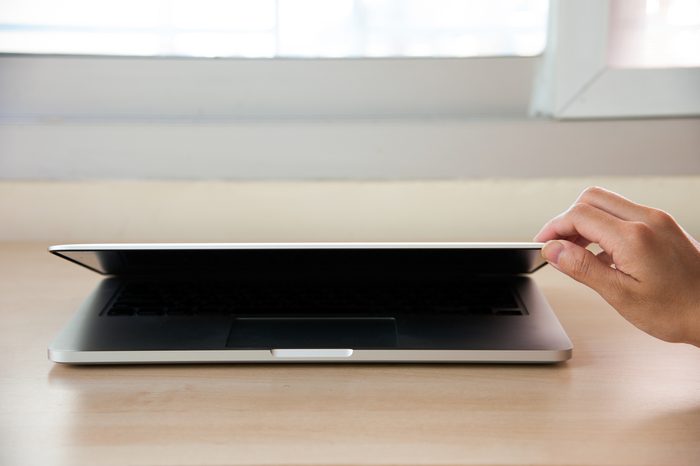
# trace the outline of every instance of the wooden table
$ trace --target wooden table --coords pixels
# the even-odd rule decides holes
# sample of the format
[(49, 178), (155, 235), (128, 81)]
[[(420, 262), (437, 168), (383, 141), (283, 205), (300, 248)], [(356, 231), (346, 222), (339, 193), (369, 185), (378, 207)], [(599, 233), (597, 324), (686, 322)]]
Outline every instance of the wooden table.
[(534, 275), (575, 344), (573, 360), (553, 366), (483, 365), (225, 365), (74, 367), (52, 364), (46, 357), (46, 345), (98, 281), (97, 276), (48, 254), (42, 244), (0, 244), (0, 465), (114, 465), (275, 464), (599, 464), (700, 465), (700, 348), (662, 343), (630, 326), (594, 293), (547, 267)]

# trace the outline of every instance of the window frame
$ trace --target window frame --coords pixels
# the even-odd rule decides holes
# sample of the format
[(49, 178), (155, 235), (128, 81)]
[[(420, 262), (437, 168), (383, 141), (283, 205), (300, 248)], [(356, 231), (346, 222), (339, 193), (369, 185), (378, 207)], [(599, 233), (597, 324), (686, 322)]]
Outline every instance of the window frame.
[(246, 119), (313, 118), (519, 117), (527, 115), (536, 57), (474, 58), (252, 59), (235, 59), (40, 55), (0, 54), (0, 119), (29, 121), (36, 119), (137, 121), (150, 120), (201, 122)]
[(536, 77), (531, 110), (531, 114), (562, 119), (670, 117), (680, 117), (700, 115), (700, 67), (646, 68), (617, 68), (608, 64), (610, 10), (613, 0), (589, 0), (583, 1), (551, 0), (548, 33), (548, 44), (543, 55)]

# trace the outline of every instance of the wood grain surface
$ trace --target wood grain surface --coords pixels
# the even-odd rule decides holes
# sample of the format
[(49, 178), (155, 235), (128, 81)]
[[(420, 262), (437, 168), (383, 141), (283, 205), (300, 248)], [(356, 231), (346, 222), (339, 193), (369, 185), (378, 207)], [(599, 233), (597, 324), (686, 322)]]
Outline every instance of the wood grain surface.
[(484, 365), (231, 365), (133, 366), (70, 367), (51, 363), (46, 356), (47, 345), (100, 277), (48, 254), (43, 243), (1, 243), (0, 252), (0, 465), (69, 465), (382, 464), (700, 465), (700, 348), (668, 344), (645, 335), (626, 322), (596, 294), (547, 267), (534, 275), (575, 344), (573, 360), (554, 366)]

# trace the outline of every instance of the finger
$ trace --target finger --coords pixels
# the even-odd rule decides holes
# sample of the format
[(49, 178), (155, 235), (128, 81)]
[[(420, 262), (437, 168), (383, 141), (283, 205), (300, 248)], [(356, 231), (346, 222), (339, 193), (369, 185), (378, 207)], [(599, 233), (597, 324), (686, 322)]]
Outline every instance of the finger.
[(581, 203), (586, 203), (617, 217), (623, 220), (632, 221), (644, 221), (648, 220), (648, 214), (651, 209), (645, 206), (635, 203), (620, 195), (600, 187), (595, 186), (586, 188), (579, 196), (576, 202)]
[(547, 261), (556, 268), (571, 277), (597, 291), (600, 295), (609, 300), (619, 295), (620, 288), (624, 286), (632, 278), (617, 270), (610, 267), (597, 258), (595, 254), (588, 250), (565, 240), (554, 240), (549, 242), (543, 247), (542, 254)]
[(700, 250), (700, 242), (697, 240), (684, 229), (680, 228), (682, 229), (684, 234), (697, 249)]
[(590, 244), (591, 244), (591, 241), (587, 240), (587, 239), (580, 235), (575, 235), (575, 236), (568, 238), (563, 238), (573, 243), (585, 248), (586, 247)]
[(614, 262), (612, 258), (607, 252), (603, 251), (597, 254), (596, 253), (596, 258), (608, 266), (612, 266)]
[(574, 205), (569, 210), (549, 221), (535, 237), (535, 241), (546, 242), (555, 239), (565, 239), (578, 235), (590, 242), (598, 243), (607, 253), (612, 253), (615, 244), (624, 238), (624, 226), (625, 222), (614, 216), (588, 204), (580, 203)]
[(560, 238), (571, 242), (583, 247), (587, 247), (591, 242), (585, 238), (577, 234), (578, 235), (572, 235), (574, 236)]

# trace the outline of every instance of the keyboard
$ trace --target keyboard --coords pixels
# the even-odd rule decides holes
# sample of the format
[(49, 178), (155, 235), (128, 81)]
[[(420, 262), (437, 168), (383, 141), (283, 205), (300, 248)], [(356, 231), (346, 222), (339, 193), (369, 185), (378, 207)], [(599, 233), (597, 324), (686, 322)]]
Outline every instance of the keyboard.
[(506, 284), (493, 283), (473, 284), (456, 283), (324, 284), (275, 283), (265, 284), (238, 283), (209, 281), (203, 282), (188, 281), (184, 282), (136, 282), (125, 283), (101, 314), (113, 317), (163, 316), (214, 316), (218, 315), (247, 316), (378, 316), (404, 314), (431, 314), (444, 316), (473, 315), (521, 316), (528, 313), (513, 288)]

